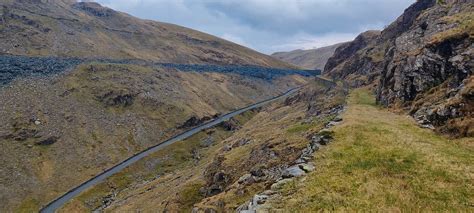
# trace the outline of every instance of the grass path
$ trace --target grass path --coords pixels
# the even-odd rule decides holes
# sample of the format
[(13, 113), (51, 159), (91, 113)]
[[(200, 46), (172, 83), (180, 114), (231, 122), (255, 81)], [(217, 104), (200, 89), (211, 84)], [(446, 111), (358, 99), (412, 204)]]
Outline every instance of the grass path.
[(375, 101), (368, 91), (361, 89), (352, 92), (348, 101), (349, 108), (344, 115), (344, 123), (334, 128), (335, 138), (334, 142), (315, 154), (316, 171), (307, 176), (303, 181), (296, 181), (287, 185), (282, 192), (282, 198), (272, 201), (271, 205), (289, 212), (307, 212), (319, 210), (340, 211), (387, 211), (391, 212), (408, 211), (451, 211), (474, 212), (474, 138), (469, 138), (450, 140), (436, 134), (429, 130), (419, 128), (410, 117), (393, 113), (375, 106)]

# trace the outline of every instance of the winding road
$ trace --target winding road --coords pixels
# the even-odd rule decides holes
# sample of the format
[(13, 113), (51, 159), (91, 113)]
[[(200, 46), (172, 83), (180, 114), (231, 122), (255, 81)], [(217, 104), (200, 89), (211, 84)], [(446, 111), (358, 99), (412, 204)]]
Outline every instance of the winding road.
[(301, 89), (301, 87), (296, 87), (280, 95), (245, 107), (226, 114), (206, 123), (179, 134), (161, 143), (151, 147), (141, 152), (136, 154), (99, 174), (69, 191), (48, 204), (39, 211), (42, 213), (52, 213), (69, 201), (90, 187), (121, 171), (128, 166), (153, 153), (169, 145), (185, 139), (201, 131), (215, 126), (235, 116), (252, 109), (258, 108), (276, 100), (290, 96)]

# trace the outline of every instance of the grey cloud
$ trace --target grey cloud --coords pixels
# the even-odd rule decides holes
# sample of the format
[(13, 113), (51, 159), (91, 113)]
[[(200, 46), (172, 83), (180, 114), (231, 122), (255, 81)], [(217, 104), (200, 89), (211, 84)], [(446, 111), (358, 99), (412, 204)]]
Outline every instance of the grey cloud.
[(224, 0), (220, 1), (216, 0), (97, 0), (97, 2), (117, 10), (126, 12), (138, 17), (173, 23), (206, 32), (250, 47), (265, 53), (271, 53), (275, 51), (283, 51), (298, 48), (312, 48), (352, 39), (356, 34), (369, 29), (379, 29), (393, 21), (398, 16), (415, 0)]

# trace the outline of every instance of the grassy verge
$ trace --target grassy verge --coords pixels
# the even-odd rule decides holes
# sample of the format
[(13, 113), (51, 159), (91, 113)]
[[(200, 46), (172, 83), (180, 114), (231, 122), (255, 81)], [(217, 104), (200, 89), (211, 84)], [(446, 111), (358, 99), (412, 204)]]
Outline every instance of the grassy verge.
[(419, 128), (409, 117), (392, 113), (377, 107), (372, 96), (365, 90), (357, 90), (352, 92), (348, 102), (349, 107), (342, 125), (335, 127), (335, 142), (316, 154), (315, 159), (317, 170), (307, 177), (306, 181), (289, 183), (283, 190), (283, 197), (276, 202), (272, 202), (273, 207), (280, 208), (293, 212), (307, 212), (320, 210), (339, 211), (464, 211), (474, 211), (474, 175), (472, 163), (474, 159), (474, 142), (473, 138), (450, 140), (436, 134), (429, 130)]

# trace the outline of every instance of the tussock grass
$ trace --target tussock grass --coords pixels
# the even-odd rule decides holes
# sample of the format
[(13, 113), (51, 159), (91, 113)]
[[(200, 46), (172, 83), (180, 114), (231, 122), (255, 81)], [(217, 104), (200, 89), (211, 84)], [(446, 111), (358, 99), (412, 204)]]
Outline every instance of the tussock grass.
[(474, 175), (472, 163), (474, 159), (473, 138), (450, 140), (436, 134), (429, 130), (419, 128), (409, 117), (392, 113), (376, 107), (374, 99), (367, 90), (360, 89), (352, 92), (348, 101), (349, 107), (342, 125), (335, 127), (335, 142), (316, 154), (315, 159), (317, 170), (308, 176), (304, 182), (294, 182), (282, 188), (283, 198), (277, 202), (271, 202), (273, 207), (281, 208), (291, 212), (308, 212), (320, 210), (339, 211), (400, 211), (404, 212), (421, 211), (460, 211), (465, 212), (474, 211)]

